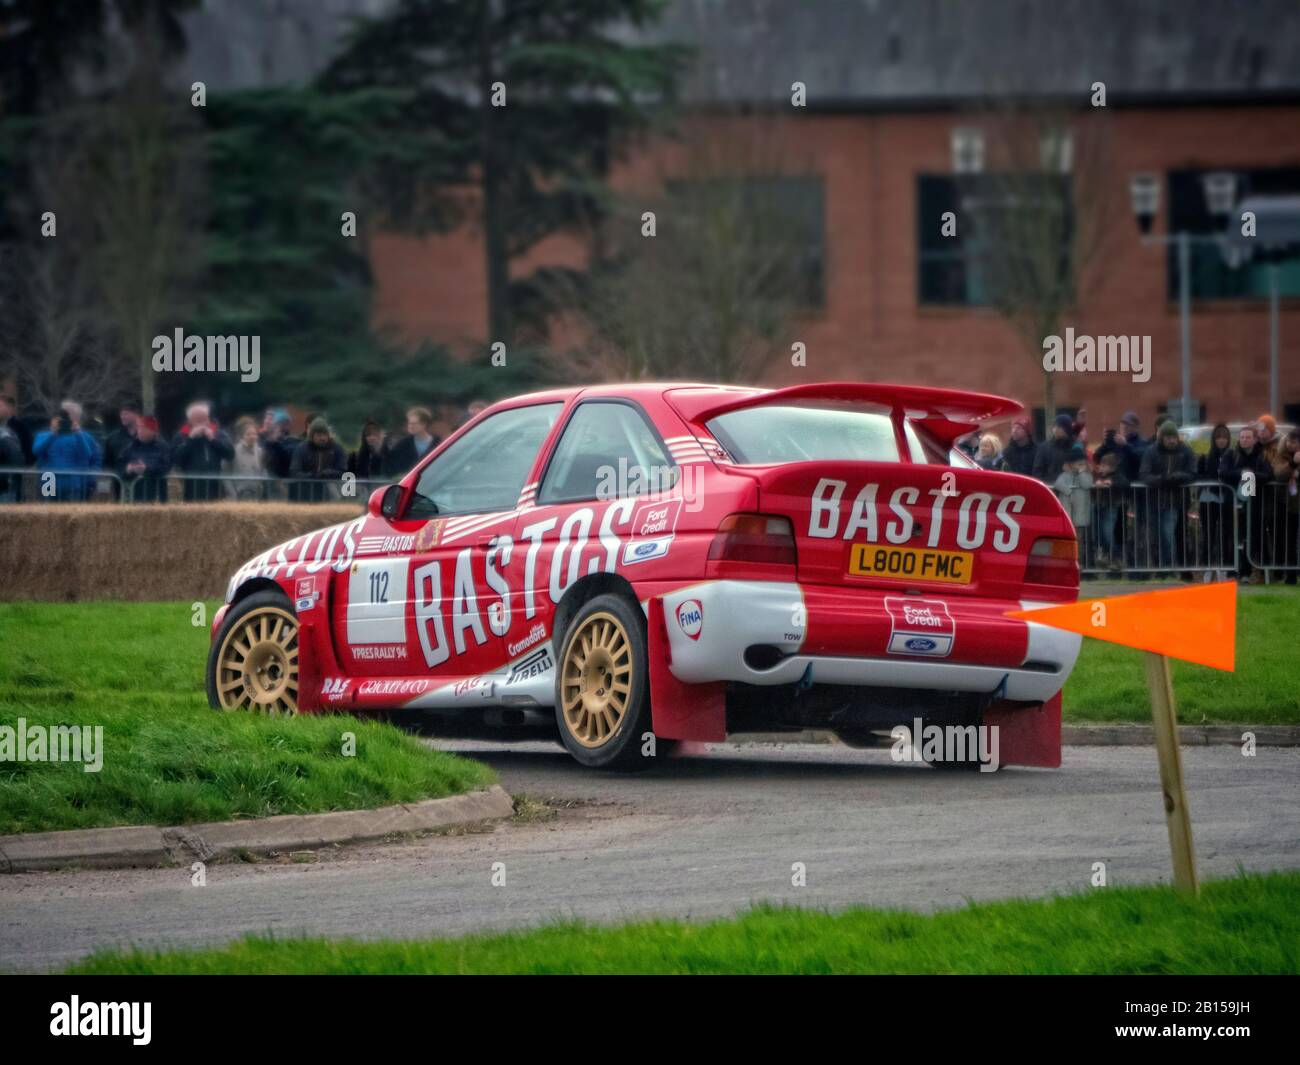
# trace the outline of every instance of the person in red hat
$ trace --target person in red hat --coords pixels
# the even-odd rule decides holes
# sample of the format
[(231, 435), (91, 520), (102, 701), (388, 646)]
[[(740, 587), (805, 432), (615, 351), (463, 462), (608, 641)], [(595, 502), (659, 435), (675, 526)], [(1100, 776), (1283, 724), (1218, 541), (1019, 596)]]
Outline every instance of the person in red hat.
[(1266, 413), (1259, 416), (1256, 422), (1256, 437), (1263, 448), (1267, 459), (1272, 463), (1280, 442), (1277, 433), (1277, 426), (1276, 419), (1270, 414)]
[(119, 471), (130, 487), (132, 502), (167, 502), (167, 488), (166, 475), (171, 466), (170, 449), (159, 436), (159, 426), (156, 417), (141, 414), (136, 423), (135, 439), (124, 449), (119, 462)]

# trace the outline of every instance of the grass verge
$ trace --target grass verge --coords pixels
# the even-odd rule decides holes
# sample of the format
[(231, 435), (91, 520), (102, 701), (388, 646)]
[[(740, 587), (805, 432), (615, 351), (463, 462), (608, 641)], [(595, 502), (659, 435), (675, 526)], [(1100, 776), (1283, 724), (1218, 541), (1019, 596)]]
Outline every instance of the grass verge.
[(1300, 969), (1300, 873), (1276, 873), (1209, 882), (1199, 900), (1186, 899), (1163, 887), (1108, 888), (1086, 894), (1042, 900), (987, 903), (929, 915), (887, 910), (855, 909), (833, 915), (791, 908), (760, 907), (736, 918), (699, 924), (662, 920), (607, 927), (568, 923), (528, 931), (433, 940), (361, 942), (348, 940), (247, 938), (221, 948), (179, 952), (101, 951), (69, 971), (96, 974), (322, 973), (561, 974), (875, 973), (1146, 974), (1240, 974), (1295, 973)]
[[(1180, 722), (1186, 724), (1228, 722), (1287, 725), (1300, 724), (1300, 660), (1294, 635), (1300, 628), (1300, 589), (1281, 588), (1276, 591), (1252, 589), (1238, 598), (1236, 672), (1229, 673), (1171, 659), (1171, 666)], [(1149, 701), (1140, 651), (1085, 638), (1076, 667), (1064, 690), (1063, 711), (1066, 723), (1149, 721)], [(1080, 594), (1086, 598), (1090, 593), (1085, 585)]]
[[(364, 808), (457, 794), (493, 783), (495, 774), (482, 764), (427, 748), (391, 725), (334, 714), (281, 719), (215, 712), (208, 707), (202, 685), (208, 642), (208, 627), (191, 625), (192, 603), (83, 603), (75, 604), (0, 604), (0, 724), (99, 726), (103, 726), (103, 763), (100, 772), (87, 773), (80, 763), (0, 761), (0, 834), (132, 824), (169, 825), (281, 814)], [(355, 756), (344, 756), (344, 733), (355, 734)]]

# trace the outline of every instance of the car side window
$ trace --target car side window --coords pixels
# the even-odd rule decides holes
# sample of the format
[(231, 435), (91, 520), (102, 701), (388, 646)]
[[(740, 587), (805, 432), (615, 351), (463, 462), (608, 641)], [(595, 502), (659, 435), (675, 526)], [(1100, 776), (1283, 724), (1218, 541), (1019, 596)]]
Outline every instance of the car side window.
[(560, 438), (538, 494), (538, 503), (573, 502), (644, 494), (669, 488), (676, 483), (677, 471), (663, 443), (643, 412), (628, 403), (609, 401), (589, 401), (578, 406)]
[(561, 402), (510, 409), (491, 416), (453, 443), (421, 472), (405, 517), (424, 518), (450, 514), (489, 513), (513, 509), (518, 501), (522, 487), (538, 451), (563, 409)]

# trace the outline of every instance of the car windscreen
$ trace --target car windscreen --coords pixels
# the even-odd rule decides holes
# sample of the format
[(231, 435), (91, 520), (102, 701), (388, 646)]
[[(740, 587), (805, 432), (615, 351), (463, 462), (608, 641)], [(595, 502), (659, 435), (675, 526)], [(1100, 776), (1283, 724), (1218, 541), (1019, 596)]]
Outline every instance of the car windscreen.
[(707, 423), (708, 429), (738, 463), (745, 464), (768, 464), (789, 462), (842, 460), (859, 461), (898, 462), (899, 456), (893, 425), (888, 414), (862, 409), (826, 408), (775, 404), (757, 406), (721, 414)]

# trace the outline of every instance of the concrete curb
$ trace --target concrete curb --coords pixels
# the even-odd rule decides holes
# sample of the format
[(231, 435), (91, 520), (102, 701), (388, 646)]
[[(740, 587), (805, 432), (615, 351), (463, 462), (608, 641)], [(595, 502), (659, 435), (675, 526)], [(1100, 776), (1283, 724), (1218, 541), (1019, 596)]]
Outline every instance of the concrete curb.
[(311, 849), (334, 844), (379, 839), (389, 835), (506, 818), (513, 815), (513, 798), (497, 784), (487, 789), (449, 797), (367, 810), (341, 811), (302, 815), (279, 815), (261, 819), (209, 823), (173, 827), (133, 826), (0, 836), (0, 873), (83, 867), (116, 868), (181, 864), (243, 852), (258, 853)]
[[(1239, 724), (1222, 724), (1218, 725), (1179, 725), (1179, 741), (1182, 746), (1242, 745), (1244, 733), (1253, 733), (1257, 747), (1285, 747), (1300, 746), (1300, 727)], [(1062, 730), (1062, 746), (1148, 746), (1154, 743), (1153, 726), (1141, 724), (1100, 724), (1096, 725), (1064, 726)]]
[[(1300, 746), (1300, 726), (1280, 726), (1237, 724), (1187, 725), (1179, 727), (1180, 745), (1187, 746), (1241, 745), (1244, 732), (1253, 733), (1257, 747), (1287, 747)], [(1092, 725), (1066, 725), (1062, 727), (1062, 746), (1151, 746), (1154, 742), (1152, 725), (1117, 723)], [(827, 744), (839, 742), (832, 732), (817, 730), (783, 733), (744, 733), (727, 738), (730, 744)]]

